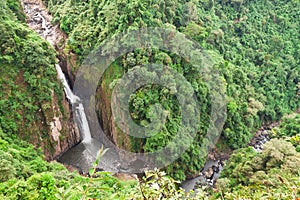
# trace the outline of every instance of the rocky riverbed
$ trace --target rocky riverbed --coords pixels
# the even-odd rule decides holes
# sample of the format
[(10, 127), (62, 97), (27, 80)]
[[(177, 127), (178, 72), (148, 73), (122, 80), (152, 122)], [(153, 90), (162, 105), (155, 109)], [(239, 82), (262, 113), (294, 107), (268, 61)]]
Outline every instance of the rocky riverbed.
[[(217, 180), (220, 176), (223, 168), (230, 156), (230, 153), (225, 154), (221, 152), (217, 152), (216, 150), (211, 152), (208, 156), (208, 158), (203, 168), (198, 176), (192, 179), (186, 180), (186, 181), (182, 183), (182, 187), (187, 191), (194, 190), (202, 186), (205, 186), (214, 187), (215, 184)], [(279, 125), (279, 122), (276, 122), (263, 126), (257, 131), (255, 135), (252, 139), (248, 144), (248, 146), (250, 146), (254, 148), (257, 152), (261, 152), (263, 148), (263, 145), (271, 139), (270, 132), (273, 128)]]
[(262, 127), (257, 131), (255, 135), (252, 139), (248, 144), (248, 146), (252, 146), (257, 152), (261, 152), (264, 144), (270, 140), (271, 139), (270, 135), (270, 131), (275, 127), (279, 126), (279, 122), (275, 122), (268, 125)]
[(22, 3), (25, 12), (27, 17), (27, 23), (31, 29), (35, 31), (41, 36), (47, 40), (52, 46), (56, 47), (68, 37), (60, 30), (59, 25), (54, 25), (54, 27), (51, 23), (52, 19), (52, 17), (44, 6), (41, 1), (33, 2), (30, 0), (23, 0)]
[(27, 17), (27, 23), (31, 29), (35, 31), (42, 37), (46, 40), (57, 50), (59, 59), (59, 63), (70, 84), (71, 89), (75, 79), (75, 74), (72, 69), (76, 62), (76, 55), (71, 52), (66, 53), (64, 50), (65, 48), (65, 44), (67, 40), (67, 35), (61, 31), (59, 24), (52, 25), (52, 16), (48, 12), (46, 8), (40, 0), (35, 1), (29, 0), (22, 0), (22, 4)]

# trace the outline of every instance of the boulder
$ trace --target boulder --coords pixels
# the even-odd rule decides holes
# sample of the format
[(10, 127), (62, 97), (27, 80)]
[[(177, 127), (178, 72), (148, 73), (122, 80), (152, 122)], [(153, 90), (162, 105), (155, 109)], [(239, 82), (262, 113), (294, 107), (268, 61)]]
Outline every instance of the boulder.
[(206, 172), (205, 170), (204, 174), (207, 179), (212, 179), (214, 174), (214, 171), (212, 167), (210, 167)]

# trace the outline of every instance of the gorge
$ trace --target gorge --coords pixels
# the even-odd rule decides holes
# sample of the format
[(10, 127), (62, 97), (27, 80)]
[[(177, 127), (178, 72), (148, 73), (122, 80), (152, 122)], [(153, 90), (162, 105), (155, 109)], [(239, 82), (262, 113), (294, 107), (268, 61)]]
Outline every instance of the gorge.
[[(69, 85), (71, 83), (67, 79), (59, 64), (55, 65), (60, 80), (62, 81), (66, 97), (73, 109), (74, 119), (78, 126), (81, 137), (81, 142), (65, 152), (59, 157), (59, 161), (67, 165), (72, 166), (84, 173), (88, 172), (96, 158), (97, 153), (101, 146), (101, 142), (94, 138), (92, 138), (87, 118), (85, 113), (83, 104), (78, 96), (74, 95)], [(29, 18), (28, 20), (30, 26), (50, 43), (53, 47), (57, 47), (57, 43), (62, 39), (61, 36), (66, 37), (57, 26), (53, 27), (50, 20), (51, 19), (41, 2), (37, 3), (32, 3), (25, 1), (23, 1), (25, 12)], [(199, 175), (192, 179), (183, 182), (182, 186), (187, 190), (195, 189), (196, 184), (213, 186), (217, 178), (219, 177), (225, 161), (227, 160), (229, 155), (225, 158), (218, 158), (218, 155), (214, 155), (210, 158), (208, 158)], [(108, 150), (108, 154), (103, 156), (99, 165), (99, 169), (116, 173), (121, 172), (130, 172), (130, 169), (120, 167), (120, 161), (116, 159), (119, 156), (109, 154)], [(262, 145), (270, 139), (267, 132), (265, 131), (275, 126), (272, 123), (271, 125), (262, 127), (251, 141), (256, 141), (251, 144), (257, 151), (261, 151)], [(67, 74), (70, 74), (67, 66)]]
[[(297, 199), (299, 195), (300, 135), (299, 107), (300, 103), (299, 62), (299, 38), (297, 33), (299, 10), (299, 1), (203, 1), (159, 0), (151, 1), (131, 0), (127, 1), (77, 0), (44, 0), (40, 1), (26, 0), (6, 0), (0, 3), (0, 98), (0, 199), (165, 199), (270, 199)], [(193, 40), (214, 62), (213, 67), (220, 76), (212, 75), (226, 95), (227, 118), (219, 140), (215, 147), (210, 146), (208, 154), (201, 147), (207, 144), (206, 135), (210, 123), (216, 123), (211, 117), (212, 96), (204, 77), (186, 58), (182, 58), (174, 53), (153, 47), (133, 50), (118, 57), (105, 71), (101, 79), (90, 88), (80, 81), (80, 70), (93, 49), (122, 32), (151, 26), (172, 29)], [(168, 88), (153, 84), (146, 85), (131, 93), (128, 102), (129, 109), (127, 118), (132, 119), (138, 126), (154, 126), (150, 123), (158, 120), (157, 127), (163, 127), (149, 138), (140, 138), (124, 133), (113, 113), (114, 88), (128, 74), (139, 81), (141, 76), (152, 80), (157, 74), (184, 91), (193, 91), (199, 103), (200, 118), (184, 118), (198, 123), (196, 136), (188, 149), (169, 165), (159, 170), (147, 171), (149, 165), (138, 157), (139, 153), (155, 152), (170, 143), (175, 151), (178, 143), (187, 143), (183, 137), (173, 145), (172, 140), (181, 126), (182, 108), (176, 99), (176, 87)], [(149, 64), (166, 66), (161, 74), (135, 70)], [(184, 39), (171, 34), (166, 34), (179, 49), (190, 49)], [(187, 80), (191, 87), (173, 81), (168, 69), (173, 70)], [(107, 151), (100, 159), (96, 156), (104, 143)], [(113, 43), (103, 51), (118, 51), (118, 46)], [(139, 42), (134, 38), (124, 42), (130, 46)], [(124, 151), (134, 153), (133, 157), (128, 158)], [(161, 115), (165, 116), (164, 123), (160, 123)], [(189, 112), (194, 113), (189, 101)], [(169, 153), (170, 157), (176, 157), (176, 153)], [(197, 194), (189, 193), (188, 190), (195, 190)], [(93, 72), (85, 78), (92, 79)], [(144, 169), (139, 174), (135, 168)], [(101, 122), (99, 126), (93, 122)]]

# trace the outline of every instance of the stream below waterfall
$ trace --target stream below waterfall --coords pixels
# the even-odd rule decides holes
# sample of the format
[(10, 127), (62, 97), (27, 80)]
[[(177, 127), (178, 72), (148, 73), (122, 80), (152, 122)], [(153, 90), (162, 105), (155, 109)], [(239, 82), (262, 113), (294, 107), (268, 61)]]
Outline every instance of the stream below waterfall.
[[(73, 114), (78, 126), (82, 138), (82, 142), (65, 152), (58, 160), (63, 163), (75, 167), (83, 172), (87, 172), (91, 168), (97, 154), (102, 144), (99, 140), (93, 138), (91, 134), (90, 128), (88, 123), (88, 119), (85, 113), (84, 104), (79, 97), (74, 94), (69, 86), (68, 81), (59, 64), (55, 65), (59, 78), (63, 84), (66, 97), (73, 108)], [(44, 38), (54, 47), (60, 41), (62, 33), (57, 24), (55, 27), (51, 23), (51, 18), (44, 6), (40, 3), (32, 3), (28, 0), (22, 0), (22, 5), (27, 16), (27, 20), (29, 27), (36, 31), (40, 36)], [(182, 183), (182, 187), (186, 190), (195, 189), (195, 186), (200, 185), (206, 185), (213, 186), (223, 168), (224, 162), (227, 159), (208, 159), (199, 175), (193, 179), (187, 180)], [(102, 170), (114, 172), (130, 172), (130, 170), (126, 171), (126, 168), (122, 170), (121, 162), (119, 156), (108, 150), (100, 160), (99, 167)], [(253, 147), (256, 151), (262, 151), (262, 145), (270, 139), (268, 132), (268, 129), (274, 127), (275, 122), (273, 124), (263, 127), (258, 131), (252, 141), (248, 145)]]
[[(182, 186), (186, 191), (193, 190), (200, 186), (206, 186), (213, 187), (216, 182), (216, 181), (220, 176), (225, 163), (228, 159), (229, 158), (218, 158), (218, 155), (214, 155), (213, 158), (208, 158), (202, 170), (198, 176), (189, 180), (183, 181)], [(263, 148), (263, 145), (270, 140), (270, 130), (278, 125), (277, 121), (273, 123), (269, 124), (270, 125), (263, 126), (257, 131), (255, 135), (252, 139), (247, 145), (253, 147), (254, 151), (261, 152)]]

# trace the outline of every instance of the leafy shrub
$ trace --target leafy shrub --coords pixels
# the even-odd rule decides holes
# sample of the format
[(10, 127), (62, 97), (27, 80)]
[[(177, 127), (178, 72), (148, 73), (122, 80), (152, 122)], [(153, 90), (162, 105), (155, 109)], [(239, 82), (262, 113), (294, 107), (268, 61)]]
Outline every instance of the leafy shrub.
[(300, 163), (300, 155), (291, 144), (282, 139), (273, 139), (266, 143), (262, 152), (260, 153), (255, 152), (251, 147), (244, 149), (240, 149), (234, 152), (223, 170), (221, 174), (222, 178), (217, 181), (217, 187), (219, 191), (229, 199), (236, 198), (250, 197), (254, 199), (260, 197), (265, 196), (272, 197), (273, 195), (278, 197), (280, 196), (284, 199), (293, 199), (300, 194), (297, 188), (300, 180), (300, 173), (299, 169)]

